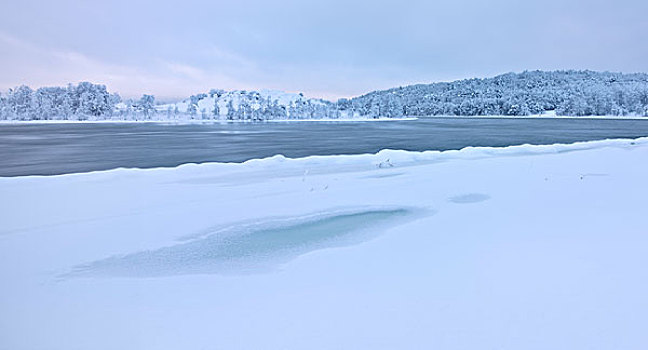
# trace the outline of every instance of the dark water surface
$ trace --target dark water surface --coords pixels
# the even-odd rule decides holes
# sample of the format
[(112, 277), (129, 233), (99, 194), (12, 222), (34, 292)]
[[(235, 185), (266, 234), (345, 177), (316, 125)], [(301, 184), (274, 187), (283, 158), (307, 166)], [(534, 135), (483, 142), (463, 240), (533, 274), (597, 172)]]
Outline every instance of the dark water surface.
[(436, 118), (409, 121), (371, 122), (316, 122), (233, 124), (191, 124), (187, 125), (118, 123), (84, 124), (0, 124), (0, 176), (49, 175), (111, 169), (121, 167), (171, 167), (186, 163), (219, 162), (238, 162), (280, 154), (293, 158), (314, 155), (373, 153), (385, 148), (421, 151), (459, 149), (468, 146), (491, 146), (496, 147), (523, 144), (541, 144), (564, 143), (612, 138), (634, 138), (648, 135), (648, 120), (553, 119)]

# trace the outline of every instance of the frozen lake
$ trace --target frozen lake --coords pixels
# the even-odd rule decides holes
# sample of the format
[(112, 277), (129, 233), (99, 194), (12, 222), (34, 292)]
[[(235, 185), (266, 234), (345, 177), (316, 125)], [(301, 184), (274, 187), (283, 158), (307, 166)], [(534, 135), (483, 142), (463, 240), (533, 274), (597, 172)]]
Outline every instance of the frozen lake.
[(47, 175), (105, 170), (121, 167), (132, 168), (171, 167), (186, 163), (219, 162), (236, 162), (282, 154), (291, 158), (318, 155), (373, 153), (385, 148), (417, 151), (459, 149), (469, 146), (489, 146), (496, 147), (523, 144), (542, 144), (565, 143), (613, 138), (630, 138), (648, 136), (648, 120), (551, 119), (435, 118), (410, 121), (373, 122), (309, 122), (241, 124), (191, 124), (187, 125), (123, 123), (79, 124), (21, 124), (0, 126), (0, 176)]

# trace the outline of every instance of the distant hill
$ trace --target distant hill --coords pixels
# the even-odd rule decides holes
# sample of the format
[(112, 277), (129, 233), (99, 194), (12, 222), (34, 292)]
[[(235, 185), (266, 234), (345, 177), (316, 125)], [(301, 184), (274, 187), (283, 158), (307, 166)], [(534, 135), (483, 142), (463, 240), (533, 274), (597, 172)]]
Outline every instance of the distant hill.
[(359, 115), (377, 115), (389, 117), (401, 116), (462, 115), (468, 116), (481, 115), (498, 115), (521, 116), (541, 113), (545, 111), (555, 110), (558, 115), (582, 116), (591, 115), (633, 115), (648, 116), (648, 74), (639, 73), (631, 74), (585, 71), (528, 71), (520, 73), (508, 73), (491, 78), (462, 80), (446, 83), (420, 84), (380, 91), (376, 91), (348, 100), (342, 100), (337, 104), (344, 109), (351, 109)]
[(124, 101), (116, 94), (110, 94), (104, 86), (85, 82), (65, 87), (46, 87), (33, 90), (26, 86), (20, 86), (0, 95), (0, 120), (39, 120), (44, 119), (99, 120), (244, 120), (255, 121), (283, 119), (391, 118), (409, 116), (460, 115), (464, 116), (487, 115), (523, 116), (547, 113), (572, 116), (614, 115), (648, 116), (648, 74), (641, 73), (631, 74), (585, 71), (527, 71), (520, 73), (508, 73), (491, 78), (462, 80), (451, 82), (413, 85), (368, 93), (358, 97), (332, 102), (320, 99), (307, 98), (300, 94), (266, 90), (256, 91), (227, 91), (214, 89), (206, 93), (194, 95), (178, 103), (156, 105), (154, 95), (143, 95), (141, 99)]

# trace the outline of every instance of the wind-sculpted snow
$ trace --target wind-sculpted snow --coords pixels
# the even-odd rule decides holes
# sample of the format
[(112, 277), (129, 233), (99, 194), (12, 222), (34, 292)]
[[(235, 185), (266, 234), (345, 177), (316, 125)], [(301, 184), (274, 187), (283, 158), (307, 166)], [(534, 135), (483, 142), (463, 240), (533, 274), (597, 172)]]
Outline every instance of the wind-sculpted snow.
[(63, 277), (102, 276), (120, 276), (143, 277), (195, 274), (234, 274), (267, 272), (286, 262), (306, 253), (322, 249), (357, 244), (377, 236), (389, 225), (393, 225), (413, 217), (423, 211), (406, 208), (393, 208), (375, 209), (367, 208), (356, 210), (336, 211), (301, 217), (270, 220), (230, 226), (185, 242), (155, 250), (151, 250), (113, 257), (79, 266)]
[(235, 164), (186, 165), (175, 168), (143, 170), (125, 169), (74, 175), (2, 178), (0, 184), (0, 348), (21, 349), (387, 349), (627, 349), (646, 349), (648, 316), (648, 267), (646, 220), (648, 138), (632, 140), (611, 140), (568, 145), (473, 148), (448, 152), (383, 151), (372, 155), (315, 157), (296, 159), (278, 157)]

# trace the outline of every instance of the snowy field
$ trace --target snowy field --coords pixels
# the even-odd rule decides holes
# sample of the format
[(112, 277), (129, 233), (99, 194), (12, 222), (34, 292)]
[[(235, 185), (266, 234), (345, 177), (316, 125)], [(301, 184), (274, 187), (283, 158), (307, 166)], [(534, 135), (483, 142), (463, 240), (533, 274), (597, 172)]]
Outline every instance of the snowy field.
[(186, 165), (171, 169), (119, 170), (61, 176), (0, 178), (0, 349), (576, 349), (645, 349), (648, 345), (648, 214), (648, 165), (648, 138), (629, 140), (607, 140), (567, 145), (476, 148), (442, 152), (382, 151), (375, 155), (329, 156), (289, 159), (280, 156), (238, 164)]

